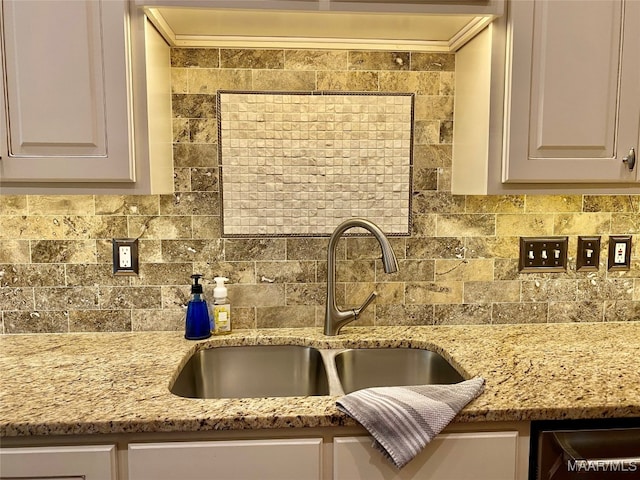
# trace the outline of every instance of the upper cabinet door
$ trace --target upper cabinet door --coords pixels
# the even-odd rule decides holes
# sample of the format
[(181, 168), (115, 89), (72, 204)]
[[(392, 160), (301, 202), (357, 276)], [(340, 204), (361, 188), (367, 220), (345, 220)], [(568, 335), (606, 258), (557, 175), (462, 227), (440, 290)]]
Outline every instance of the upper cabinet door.
[(593, 0), (576, 2), (572, 0), (531, 0), (510, 2), (513, 34), (508, 56), (511, 66), (510, 90), (507, 94), (506, 147), (502, 181), (532, 183), (630, 183), (640, 181), (639, 166), (631, 170), (622, 161), (632, 147), (638, 152), (640, 122), (640, 2), (620, 0)]
[(135, 182), (134, 158), (132, 151), (132, 122), (130, 112), (130, 78), (128, 68), (128, 3), (123, 0), (40, 0), (36, 1), (2, 0), (2, 76), (4, 84), (4, 150), (0, 164), (0, 181), (8, 182)]

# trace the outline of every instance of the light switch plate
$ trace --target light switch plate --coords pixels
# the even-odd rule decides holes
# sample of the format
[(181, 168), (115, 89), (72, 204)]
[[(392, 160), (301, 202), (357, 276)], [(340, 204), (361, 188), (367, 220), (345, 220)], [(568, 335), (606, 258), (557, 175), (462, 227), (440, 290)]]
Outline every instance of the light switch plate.
[(520, 248), (519, 271), (523, 273), (552, 272), (566, 272), (567, 268), (567, 263), (568, 237), (549, 237), (545, 238), (531, 237), (520, 237)]
[(576, 271), (596, 271), (599, 269), (600, 253), (600, 237), (591, 237), (579, 236), (578, 239), (577, 255), (576, 260)]
[(632, 237), (631, 235), (625, 235), (621, 236), (610, 236), (609, 239), (608, 266), (608, 271), (628, 271), (631, 267), (631, 259)]

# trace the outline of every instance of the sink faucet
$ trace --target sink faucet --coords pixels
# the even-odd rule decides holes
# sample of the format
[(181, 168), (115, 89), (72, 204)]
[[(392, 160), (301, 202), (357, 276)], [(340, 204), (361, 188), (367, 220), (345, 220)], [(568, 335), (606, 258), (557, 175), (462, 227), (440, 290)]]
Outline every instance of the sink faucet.
[(336, 247), (339, 239), (346, 230), (355, 227), (361, 227), (372, 233), (380, 245), (382, 252), (382, 262), (386, 273), (395, 273), (398, 269), (396, 257), (389, 241), (380, 228), (370, 221), (365, 219), (354, 218), (345, 221), (336, 227), (329, 240), (327, 263), (327, 291), (325, 315), (324, 334), (331, 336), (337, 335), (342, 327), (357, 318), (359, 314), (367, 308), (377, 295), (374, 290), (359, 308), (343, 311), (337, 307), (335, 297), (336, 257)]

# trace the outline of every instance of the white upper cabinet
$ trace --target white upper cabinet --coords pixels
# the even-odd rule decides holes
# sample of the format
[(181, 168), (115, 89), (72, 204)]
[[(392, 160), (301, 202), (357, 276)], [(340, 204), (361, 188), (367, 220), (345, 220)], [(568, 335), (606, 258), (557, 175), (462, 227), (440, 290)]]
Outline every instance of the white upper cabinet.
[[(1, 96), (2, 130), (0, 177), (2, 193), (68, 192), (79, 186), (89, 190), (105, 192), (150, 193), (148, 173), (144, 168), (149, 156), (146, 148), (136, 148), (136, 140), (143, 144), (148, 141), (145, 124), (134, 119), (129, 7), (127, 0), (47, 0), (31, 1), (3, 0), (1, 4), (2, 38), (2, 74), (3, 92)], [(135, 93), (145, 96), (142, 88)]]
[[(640, 168), (637, 164), (633, 170), (623, 160), (633, 148), (637, 155), (640, 136), (640, 29), (640, 2), (627, 0), (522, 0), (508, 3), (508, 25), (495, 24), (476, 44), (463, 47), (458, 56), (459, 77), (456, 94), (456, 116), (454, 126), (454, 193), (475, 193), (534, 192), (537, 187), (549, 193), (568, 190), (590, 192), (640, 192)], [(469, 130), (474, 127), (464, 115), (470, 112), (478, 118), (476, 124), (489, 139), (479, 147), (486, 165), (476, 158)], [(485, 92), (480, 92), (477, 84), (472, 86), (471, 64), (481, 57), (484, 66), (480, 78)], [(480, 106), (473, 96), (491, 91), (491, 101)]]

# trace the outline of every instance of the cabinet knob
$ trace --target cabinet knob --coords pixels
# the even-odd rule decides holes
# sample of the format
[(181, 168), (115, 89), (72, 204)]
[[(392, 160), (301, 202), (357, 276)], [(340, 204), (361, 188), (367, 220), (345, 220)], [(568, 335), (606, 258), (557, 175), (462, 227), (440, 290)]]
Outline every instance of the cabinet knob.
[(631, 172), (634, 168), (636, 161), (636, 156), (634, 148), (631, 148), (627, 156), (622, 159), (623, 163), (625, 163)]

